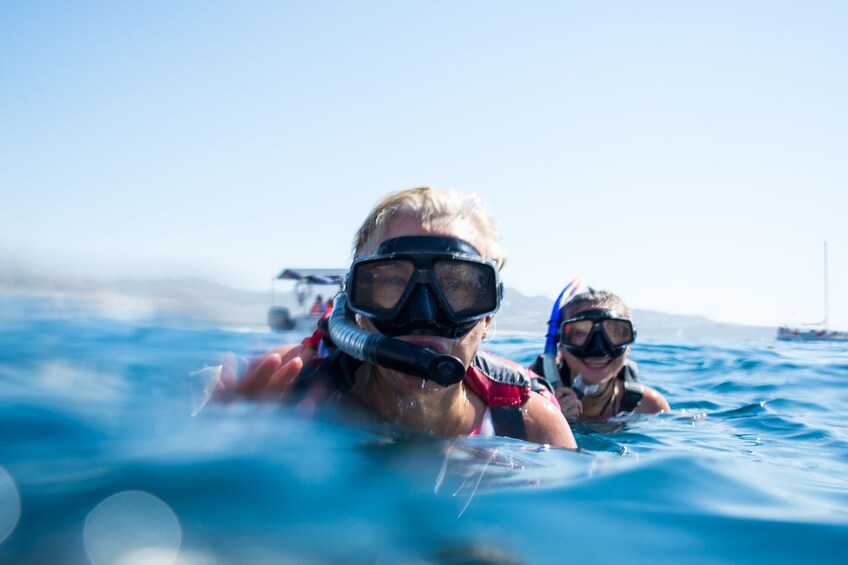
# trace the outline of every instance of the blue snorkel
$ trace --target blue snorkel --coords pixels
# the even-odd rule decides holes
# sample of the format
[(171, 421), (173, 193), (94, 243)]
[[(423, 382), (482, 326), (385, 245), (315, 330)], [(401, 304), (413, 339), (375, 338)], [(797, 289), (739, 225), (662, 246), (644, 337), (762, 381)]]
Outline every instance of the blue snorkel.
[(448, 386), (460, 382), (465, 374), (465, 367), (458, 358), (437, 353), (429, 349), (376, 333), (371, 333), (363, 330), (354, 323), (352, 314), (346, 308), (346, 295), (342, 292), (335, 297), (333, 311), (329, 318), (329, 333), (332, 340), (339, 349), (354, 358), (421, 378), (431, 380), (443, 386)]
[(580, 279), (574, 278), (568, 283), (554, 303), (549, 322), (548, 329), (543, 357), (543, 364), (544, 376), (554, 389), (562, 385), (556, 361), (558, 340), (557, 338), (563, 309), (566, 304), (577, 292), (580, 286)]

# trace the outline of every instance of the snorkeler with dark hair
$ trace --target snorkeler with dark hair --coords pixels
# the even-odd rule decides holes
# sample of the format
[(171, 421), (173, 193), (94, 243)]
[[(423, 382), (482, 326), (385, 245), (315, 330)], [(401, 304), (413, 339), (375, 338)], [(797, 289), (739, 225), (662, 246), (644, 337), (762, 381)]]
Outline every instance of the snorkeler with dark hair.
[(569, 421), (582, 420), (601, 420), (632, 413), (655, 414), (671, 410), (667, 400), (658, 391), (639, 382), (637, 364), (627, 358), (636, 336), (629, 309), (621, 298), (611, 292), (590, 290), (569, 298), (560, 308), (555, 307), (552, 316), (556, 330), (556, 359), (550, 347), (529, 368), (546, 378), (554, 389), (563, 413)]

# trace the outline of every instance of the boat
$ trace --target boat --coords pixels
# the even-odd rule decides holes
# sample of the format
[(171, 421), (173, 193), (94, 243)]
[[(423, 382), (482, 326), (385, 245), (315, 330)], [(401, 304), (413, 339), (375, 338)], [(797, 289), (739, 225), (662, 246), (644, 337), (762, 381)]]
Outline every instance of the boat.
[(833, 330), (828, 328), (828, 258), (827, 241), (824, 244), (824, 318), (822, 322), (803, 324), (799, 326), (793, 326), (785, 325), (778, 328), (776, 339), (784, 341), (818, 341), (841, 342), (848, 342), (848, 331), (843, 331)]
[(824, 328), (819, 329), (798, 327), (781, 326), (778, 330), (777, 339), (784, 341), (819, 341), (848, 342), (848, 331), (841, 331), (831, 330)]
[[(323, 314), (323, 309), (309, 307), (314, 305), (312, 299), (320, 297), (324, 300), (330, 299), (341, 290), (347, 270), (336, 268), (283, 268), (272, 280), (272, 305), (268, 313), (268, 323), (271, 329), (280, 331), (297, 330), (310, 330), (316, 327), (317, 322)], [(288, 289), (280, 289), (285, 285)]]

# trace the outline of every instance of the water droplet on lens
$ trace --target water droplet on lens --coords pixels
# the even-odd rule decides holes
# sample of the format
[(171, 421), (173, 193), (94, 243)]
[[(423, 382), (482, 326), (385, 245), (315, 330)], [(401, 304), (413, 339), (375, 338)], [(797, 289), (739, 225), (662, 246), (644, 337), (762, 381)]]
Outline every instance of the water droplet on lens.
[(181, 544), (182, 534), (178, 518), (171, 508), (159, 498), (143, 491), (125, 491), (109, 497), (100, 503), (86, 518), (84, 533), (85, 548), (92, 565), (111, 564), (174, 563)]
[(20, 496), (15, 482), (2, 466), (0, 466), (0, 544), (12, 533), (18, 522), (21, 510), (20, 501)]

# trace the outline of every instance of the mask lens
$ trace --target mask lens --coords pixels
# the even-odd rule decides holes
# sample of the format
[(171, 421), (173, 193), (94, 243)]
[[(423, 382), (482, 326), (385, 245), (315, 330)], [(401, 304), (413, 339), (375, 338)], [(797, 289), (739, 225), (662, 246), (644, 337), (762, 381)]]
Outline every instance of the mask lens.
[(458, 239), (434, 236), (405, 236), (384, 241), (378, 246), (376, 255), (355, 260), (348, 275), (345, 291), (351, 311), (371, 319), (378, 331), (389, 336), (412, 335), (433, 335), (455, 339), (466, 334), (480, 318), (495, 313), (500, 305), (501, 286), (496, 265), (480, 256), (470, 244)]
[(497, 289), (496, 274), (493, 268), (489, 265), (469, 261), (455, 260), (440, 260), (433, 265), (433, 273), (440, 289), (445, 299), (457, 318), (472, 316), (493, 312), (497, 307)]
[(568, 345), (581, 346), (585, 344), (591, 333), (594, 322), (591, 320), (579, 320), (563, 324), (561, 340)]
[(613, 319), (606, 319), (601, 322), (604, 330), (608, 338), (614, 347), (630, 343), (634, 340), (631, 322), (627, 320)]
[(353, 287), (351, 295), (351, 305), (362, 310), (376, 314), (388, 314), (397, 306), (404, 294), (414, 273), (415, 269), (411, 261), (405, 260), (385, 260), (366, 263), (362, 263), (357, 266), (352, 278)]

